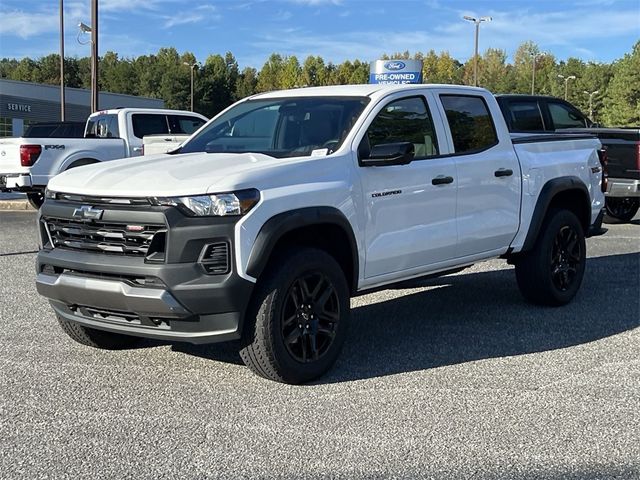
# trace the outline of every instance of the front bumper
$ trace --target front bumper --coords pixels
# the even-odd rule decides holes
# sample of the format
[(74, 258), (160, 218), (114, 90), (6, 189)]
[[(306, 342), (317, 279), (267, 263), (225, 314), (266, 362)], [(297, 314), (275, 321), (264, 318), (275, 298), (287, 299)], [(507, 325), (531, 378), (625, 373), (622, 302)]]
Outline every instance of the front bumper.
[[(231, 218), (188, 218), (172, 207), (149, 207), (149, 211), (118, 206), (104, 208), (103, 218), (110, 226), (119, 223), (153, 223), (164, 222), (166, 226), (166, 245), (163, 260), (150, 262), (147, 257), (55, 247), (51, 248), (51, 237), (43, 223), (51, 218), (73, 218), (73, 211), (82, 204), (72, 204), (47, 200), (38, 214), (43, 248), (38, 254), (36, 287), (39, 293), (48, 299), (59, 316), (91, 328), (154, 339), (195, 343), (210, 343), (240, 338), (245, 310), (250, 298), (254, 284), (240, 277), (235, 271), (233, 263), (233, 241), (235, 220)], [(209, 274), (199, 261), (206, 244), (225, 241), (229, 247), (229, 270), (223, 274)]]
[(611, 197), (640, 197), (640, 180), (617, 178), (608, 178), (607, 183), (607, 190), (605, 195)]

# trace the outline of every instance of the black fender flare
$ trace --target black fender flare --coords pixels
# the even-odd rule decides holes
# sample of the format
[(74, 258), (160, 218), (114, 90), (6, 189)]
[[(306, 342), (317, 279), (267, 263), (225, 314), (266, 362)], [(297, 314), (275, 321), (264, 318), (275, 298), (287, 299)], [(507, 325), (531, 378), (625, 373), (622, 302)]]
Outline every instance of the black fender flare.
[[(527, 235), (521, 252), (525, 252), (533, 248), (539, 234), (553, 198), (559, 193), (567, 191), (574, 191), (578, 192), (582, 195), (587, 206), (587, 210), (591, 213), (591, 205), (590, 196), (587, 188), (583, 181), (579, 178), (574, 176), (566, 176), (552, 179), (546, 182), (539, 195), (536, 203)], [(584, 224), (586, 235), (590, 222), (590, 217), (585, 226)], [(579, 218), (580, 222), (583, 223), (583, 219)]]
[(343, 230), (349, 240), (349, 247), (351, 251), (353, 278), (348, 279), (354, 289), (357, 289), (359, 270), (358, 248), (354, 232), (347, 218), (341, 211), (333, 207), (324, 206), (320, 207), (308, 207), (286, 211), (272, 217), (264, 223), (255, 240), (249, 257), (246, 272), (254, 278), (259, 278), (266, 266), (277, 243), (286, 234), (294, 230), (310, 226), (322, 224), (329, 224), (338, 226)]

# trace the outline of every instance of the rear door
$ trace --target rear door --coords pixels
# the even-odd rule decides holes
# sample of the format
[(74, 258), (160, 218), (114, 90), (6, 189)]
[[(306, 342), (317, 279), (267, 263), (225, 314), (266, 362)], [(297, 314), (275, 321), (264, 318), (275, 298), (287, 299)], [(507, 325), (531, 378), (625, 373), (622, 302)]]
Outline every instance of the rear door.
[(401, 142), (414, 143), (415, 159), (407, 165), (359, 166), (364, 195), (366, 218), (366, 253), (365, 276), (372, 284), (376, 283), (375, 277), (386, 276), (379, 281), (384, 281), (404, 273), (405, 275), (425, 270), (425, 266), (454, 258), (457, 238), (455, 217), (457, 178), (454, 159), (441, 157), (438, 139), (444, 134), (443, 126), (433, 122), (430, 108), (424, 95), (413, 93), (396, 95), (385, 101), (373, 112), (374, 116), (359, 144), (359, 157), (367, 157), (366, 152), (379, 145)]
[(150, 135), (169, 134), (169, 127), (166, 113), (133, 113), (131, 116), (132, 135), (129, 136), (129, 156), (139, 156), (143, 154), (143, 136)]
[(480, 255), (493, 256), (498, 251), (506, 250), (517, 232), (520, 220), (521, 182), (520, 166), (504, 122), (499, 123), (500, 133), (493, 120), (494, 116), (501, 114), (494, 100), (492, 110), (483, 94), (459, 94), (452, 90), (436, 94), (446, 123), (452, 149), (449, 153), (455, 162), (458, 177), (457, 218), (458, 244), (456, 256), (460, 258)]

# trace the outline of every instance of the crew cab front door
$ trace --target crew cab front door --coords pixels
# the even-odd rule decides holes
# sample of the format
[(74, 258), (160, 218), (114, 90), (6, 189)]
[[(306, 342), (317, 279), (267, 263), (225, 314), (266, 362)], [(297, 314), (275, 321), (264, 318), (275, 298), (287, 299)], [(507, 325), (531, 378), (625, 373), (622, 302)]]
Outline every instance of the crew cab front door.
[[(439, 157), (438, 134), (442, 134), (442, 125), (434, 126), (426, 98), (422, 95), (414, 95), (390, 100), (382, 105), (376, 113), (359, 145), (358, 153), (366, 216), (365, 238), (366, 246), (365, 278), (369, 284), (391, 280), (396, 276), (419, 274), (426, 266), (453, 258), (456, 250), (456, 201), (457, 177), (454, 159)], [(410, 164), (392, 165), (366, 166), (365, 160), (380, 145), (397, 144), (401, 142), (413, 143), (415, 154)]]

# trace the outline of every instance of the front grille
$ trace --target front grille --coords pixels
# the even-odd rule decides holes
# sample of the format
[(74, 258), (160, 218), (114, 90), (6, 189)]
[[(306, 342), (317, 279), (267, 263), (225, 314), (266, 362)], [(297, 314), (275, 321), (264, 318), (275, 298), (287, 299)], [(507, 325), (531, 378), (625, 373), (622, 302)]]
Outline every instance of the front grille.
[(64, 203), (79, 203), (92, 205), (131, 206), (147, 206), (151, 205), (150, 199), (143, 197), (101, 197), (81, 195), (63, 193), (55, 193), (55, 199)]
[(92, 222), (79, 222), (74, 220), (54, 218), (45, 218), (44, 222), (54, 248), (63, 248), (84, 251), (133, 256), (146, 256), (152, 240), (155, 234), (166, 229), (165, 225), (153, 224), (135, 224), (107, 223), (98, 221)]

